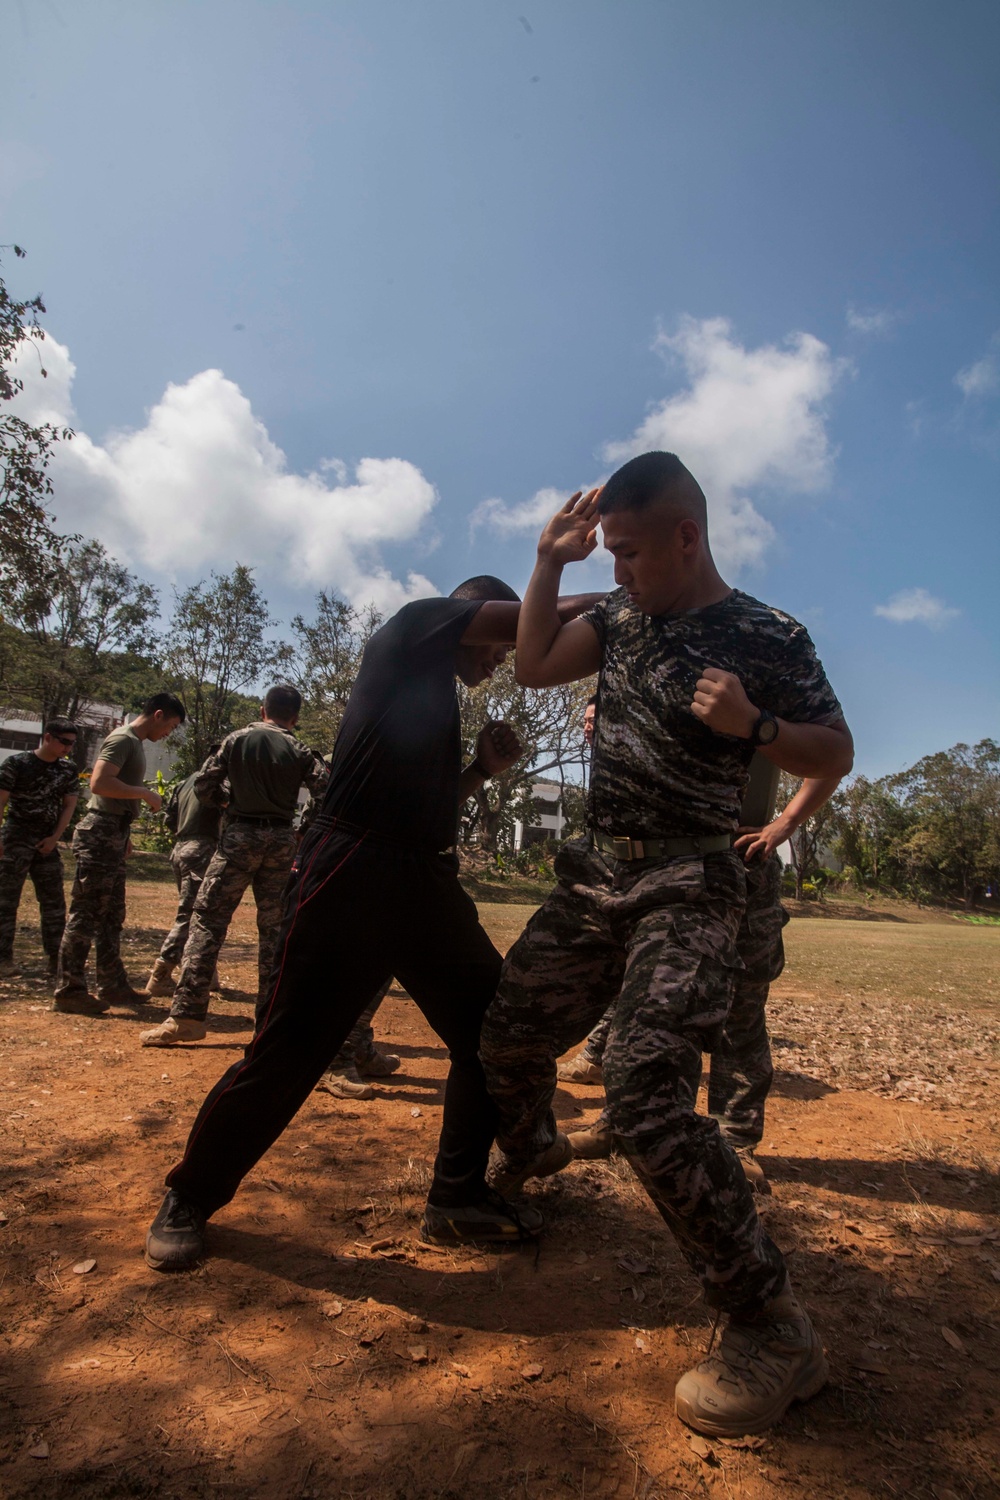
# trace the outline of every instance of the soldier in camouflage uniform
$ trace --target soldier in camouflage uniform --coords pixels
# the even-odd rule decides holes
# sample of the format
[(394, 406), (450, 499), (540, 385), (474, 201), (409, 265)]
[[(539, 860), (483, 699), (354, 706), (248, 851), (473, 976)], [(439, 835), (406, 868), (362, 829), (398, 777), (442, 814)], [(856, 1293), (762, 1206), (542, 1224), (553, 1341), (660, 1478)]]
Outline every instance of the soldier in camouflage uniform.
[(302, 698), (293, 686), (277, 686), (267, 691), (261, 711), (261, 721), (227, 736), (215, 754), (208, 757), (195, 778), (194, 789), (199, 800), (226, 812), (219, 841), (194, 903), (181, 968), (168, 1019), (140, 1036), (142, 1046), (167, 1047), (182, 1041), (199, 1040), (205, 1036), (211, 981), (231, 919), (248, 887), (252, 888), (257, 911), (259, 996), (264, 993), (273, 961), (285, 890), (298, 845), (293, 823), (299, 791), (304, 786), (316, 800), (325, 790), (329, 772), (320, 758), (293, 734)]
[[(221, 816), (220, 810), (205, 804), (197, 796), (195, 788), (198, 773), (194, 773), (173, 790), (164, 812), (164, 822), (176, 838), (170, 857), (178, 889), (179, 901), (173, 925), (165, 940), (146, 985), (146, 994), (156, 997), (171, 996), (175, 988), (172, 978), (173, 970), (181, 960), (189, 931), (191, 914), (205, 874), (217, 847)], [(215, 754), (220, 747), (213, 744), (209, 754)]]
[(31, 752), (9, 756), (0, 766), (0, 817), (7, 810), (0, 845), (0, 976), (14, 976), (20, 972), (12, 959), (18, 907), (26, 877), (31, 878), (39, 908), (42, 945), (54, 972), (66, 916), (62, 864), (57, 844), (73, 815), (79, 792), (79, 774), (75, 763), (65, 758), (75, 749), (77, 727), (67, 719), (54, 719), (45, 724), (40, 746)]
[[(120, 955), (121, 932), (125, 921), (126, 858), (130, 852), (130, 826), (142, 800), (155, 812), (160, 810), (161, 796), (144, 786), (145, 766), (144, 742), (165, 739), (185, 718), (184, 706), (171, 694), (161, 692), (148, 699), (136, 720), (111, 732), (103, 742), (91, 775), (91, 796), (88, 810), (75, 829), (72, 848), (77, 862), (69, 915), (59, 952), (52, 1010), (78, 1014), (99, 1015), (116, 1003), (141, 1003), (146, 997), (132, 988)], [(97, 996), (88, 993), (85, 969), (92, 942), (96, 951)]]
[[(675, 1396), (678, 1415), (699, 1430), (727, 1437), (767, 1429), (793, 1401), (813, 1395), (826, 1380), (826, 1359), (807, 1315), (792, 1293), (781, 1253), (761, 1225), (744, 1172), (714, 1119), (695, 1112), (702, 1054), (721, 1043), (741, 962), (736, 947), (747, 893), (743, 861), (732, 847), (750, 761), (757, 746), (778, 764), (815, 777), (845, 773), (853, 758), (849, 733), (808, 635), (796, 621), (723, 583), (708, 548), (705, 498), (693, 478), (673, 455), (647, 454), (624, 465), (599, 493), (573, 497), (544, 530), (518, 629), (517, 680), (538, 688), (600, 672), (596, 742), (588, 807), (589, 838), (564, 845), (556, 860), (557, 886), (508, 955), (496, 998), (483, 1023), (480, 1054), (500, 1117), (495, 1187), (504, 1194), (566, 1165), (573, 1152), (551, 1115), (558, 1057), (614, 1005), (603, 1064), (613, 1131), (711, 1303), (730, 1314), (716, 1354), (681, 1379)], [(563, 565), (593, 551), (599, 519), (620, 588), (580, 620), (561, 626), (554, 609)]]

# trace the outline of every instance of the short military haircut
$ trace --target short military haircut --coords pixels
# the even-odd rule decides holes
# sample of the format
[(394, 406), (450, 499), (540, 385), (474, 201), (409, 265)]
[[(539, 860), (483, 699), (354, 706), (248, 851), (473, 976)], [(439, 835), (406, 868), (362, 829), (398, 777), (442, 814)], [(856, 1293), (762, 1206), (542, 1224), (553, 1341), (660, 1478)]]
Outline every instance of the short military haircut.
[(598, 505), (600, 515), (624, 511), (643, 511), (658, 502), (665, 502), (692, 516), (704, 526), (706, 521), (706, 500), (700, 486), (688, 469), (675, 454), (661, 451), (652, 451), (631, 459), (611, 476), (601, 490)]
[(269, 688), (265, 696), (263, 706), (266, 715), (277, 720), (290, 720), (299, 714), (302, 704), (301, 693), (291, 684), (280, 684)]
[(452, 591), (450, 598), (467, 601), (504, 601), (521, 603), (520, 596), (508, 585), (498, 578), (491, 575), (478, 575), (465, 581)]
[(167, 719), (176, 718), (182, 723), (186, 720), (186, 713), (183, 703), (174, 695), (167, 692), (160, 692), (150, 696), (142, 705), (141, 714), (145, 717), (150, 717), (158, 711)]
[(43, 735), (48, 734), (55, 736), (60, 736), (71, 734), (78, 736), (78, 725), (66, 718), (57, 718), (46, 721), (43, 727)]

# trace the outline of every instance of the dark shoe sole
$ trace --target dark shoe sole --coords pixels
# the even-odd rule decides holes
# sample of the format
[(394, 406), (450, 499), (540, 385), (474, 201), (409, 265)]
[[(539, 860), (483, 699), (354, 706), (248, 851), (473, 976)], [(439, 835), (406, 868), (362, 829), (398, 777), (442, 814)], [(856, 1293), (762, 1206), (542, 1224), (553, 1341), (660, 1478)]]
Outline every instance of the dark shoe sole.
[(82, 1015), (94, 1017), (103, 1016), (109, 1008), (108, 1003), (92, 1000), (75, 1002), (70, 998), (55, 1000), (50, 1007), (51, 1012), (56, 1013)]
[(494, 1245), (503, 1244), (515, 1246), (528, 1242), (533, 1242), (542, 1233), (542, 1225), (536, 1231), (514, 1224), (497, 1226), (494, 1233), (484, 1226), (470, 1230), (449, 1220), (446, 1228), (431, 1230), (425, 1224), (421, 1224), (420, 1239), (427, 1243), (441, 1246), (478, 1245)]
[(174, 1257), (170, 1253), (160, 1256), (153, 1255), (147, 1243), (144, 1253), (144, 1259), (147, 1266), (156, 1271), (167, 1273), (179, 1272), (194, 1269), (205, 1254), (205, 1248), (204, 1243), (195, 1255), (182, 1258)]

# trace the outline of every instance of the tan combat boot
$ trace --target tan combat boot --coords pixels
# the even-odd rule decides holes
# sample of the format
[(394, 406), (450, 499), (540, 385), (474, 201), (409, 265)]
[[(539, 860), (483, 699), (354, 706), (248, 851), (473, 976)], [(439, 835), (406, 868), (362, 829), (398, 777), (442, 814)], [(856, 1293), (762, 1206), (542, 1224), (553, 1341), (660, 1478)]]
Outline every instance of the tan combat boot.
[(203, 1040), (207, 1033), (207, 1027), (205, 1022), (190, 1018), (170, 1016), (159, 1025), (140, 1034), (140, 1042), (143, 1047), (167, 1047), (180, 1043)]
[(160, 998), (172, 996), (176, 986), (172, 977), (174, 966), (161, 958), (157, 958), (145, 987), (145, 992), (148, 996)]
[(603, 1082), (603, 1073), (601, 1065), (590, 1059), (585, 1049), (572, 1058), (561, 1061), (557, 1068), (557, 1077), (560, 1082), (569, 1082), (581, 1084), (599, 1084)]
[(517, 1194), (529, 1178), (555, 1175), (573, 1161), (574, 1151), (565, 1133), (557, 1132), (553, 1143), (525, 1164), (517, 1167), (497, 1148), (495, 1158), (490, 1167), (489, 1176), (489, 1185), (504, 1198), (510, 1198)]
[(731, 1317), (714, 1352), (680, 1379), (674, 1392), (677, 1417), (700, 1433), (721, 1438), (736, 1438), (765, 1432), (779, 1421), (793, 1401), (811, 1399), (827, 1382), (829, 1371), (822, 1346), (808, 1316), (786, 1282), (784, 1289), (756, 1318)]
[(375, 1089), (362, 1080), (355, 1065), (350, 1063), (337, 1073), (331, 1070), (324, 1074), (317, 1086), (317, 1091), (324, 1091), (337, 1098), (355, 1100), (370, 1099), (375, 1097)]
[(754, 1193), (762, 1195), (771, 1195), (772, 1189), (763, 1168), (756, 1159), (754, 1147), (733, 1147), (750, 1187)]
[(574, 1156), (581, 1159), (604, 1159), (610, 1157), (613, 1144), (612, 1134), (606, 1120), (603, 1117), (587, 1128), (567, 1133), (567, 1138), (573, 1150)]

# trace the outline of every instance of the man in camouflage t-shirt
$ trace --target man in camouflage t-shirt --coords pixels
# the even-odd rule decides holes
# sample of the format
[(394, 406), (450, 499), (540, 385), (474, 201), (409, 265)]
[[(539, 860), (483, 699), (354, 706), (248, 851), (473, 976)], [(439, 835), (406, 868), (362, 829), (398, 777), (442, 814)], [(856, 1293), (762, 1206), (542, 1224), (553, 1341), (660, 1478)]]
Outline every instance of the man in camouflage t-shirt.
[[(556, 1130), (551, 1108), (558, 1057), (615, 1005), (603, 1066), (612, 1129), (711, 1302), (730, 1316), (715, 1353), (682, 1378), (675, 1393), (676, 1412), (699, 1431), (726, 1437), (767, 1429), (792, 1401), (812, 1396), (827, 1379), (824, 1353), (807, 1315), (792, 1293), (782, 1257), (759, 1221), (746, 1177), (714, 1119), (695, 1112), (702, 1051), (713, 1051), (722, 1039), (740, 963), (736, 942), (746, 898), (746, 876), (733, 842), (754, 751), (803, 778), (844, 775), (853, 762), (850, 734), (805, 629), (788, 616), (727, 585), (717, 572), (708, 543), (705, 497), (676, 456), (654, 452), (630, 461), (600, 491), (573, 497), (546, 526), (520, 617), (517, 646), (517, 680), (535, 688), (600, 674), (587, 839), (565, 844), (556, 861), (558, 885), (509, 954), (482, 1032), (481, 1056), (500, 1118), (495, 1186), (504, 1194), (566, 1165), (573, 1151)], [(581, 620), (562, 626), (554, 610), (563, 566), (594, 550), (598, 520), (615, 561), (617, 589)]]
[(8, 757), (0, 767), (0, 816), (7, 810), (0, 845), (0, 976), (19, 973), (12, 959), (18, 907), (26, 876), (31, 878), (39, 908), (42, 945), (54, 972), (66, 915), (62, 865), (57, 845), (73, 814), (79, 794), (79, 771), (68, 757), (76, 747), (77, 727), (68, 719), (53, 719), (44, 725), (41, 744), (33, 751)]

